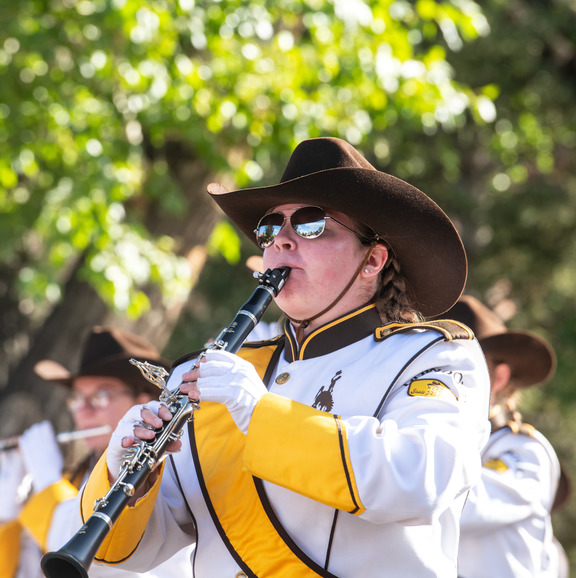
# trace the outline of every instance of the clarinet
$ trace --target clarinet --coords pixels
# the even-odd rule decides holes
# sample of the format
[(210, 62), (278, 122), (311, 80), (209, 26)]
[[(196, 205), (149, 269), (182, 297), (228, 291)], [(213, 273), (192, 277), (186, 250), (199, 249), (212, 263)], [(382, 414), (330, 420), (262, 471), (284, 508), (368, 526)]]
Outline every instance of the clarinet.
[[(96, 500), (93, 512), (80, 529), (60, 550), (46, 553), (41, 559), (41, 566), (46, 578), (88, 578), (88, 570), (99, 548), (131, 498), (144, 483), (149, 475), (161, 460), (169, 443), (180, 438), (186, 423), (193, 420), (194, 410), (199, 408), (197, 400), (191, 400), (177, 388), (173, 391), (167, 388), (165, 379), (169, 374), (163, 368), (131, 359), (131, 363), (137, 366), (145, 378), (161, 388), (160, 400), (166, 404), (173, 417), (156, 431), (156, 435), (152, 440), (142, 441), (128, 452), (117, 479), (103, 498)], [(259, 285), (237, 313), (231, 324), (218, 335), (207, 350), (222, 350), (234, 353), (238, 351), (249, 334), (259, 321), (274, 297), (278, 295), (290, 273), (290, 268), (286, 267), (253, 274), (259, 278)], [(206, 349), (196, 361), (194, 367), (205, 354)]]

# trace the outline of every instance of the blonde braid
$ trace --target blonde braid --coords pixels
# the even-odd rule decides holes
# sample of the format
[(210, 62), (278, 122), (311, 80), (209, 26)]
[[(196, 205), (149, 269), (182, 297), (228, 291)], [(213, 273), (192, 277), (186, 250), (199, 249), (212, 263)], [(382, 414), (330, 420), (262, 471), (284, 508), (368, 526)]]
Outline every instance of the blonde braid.
[(380, 286), (374, 297), (375, 302), (380, 316), (384, 322), (395, 322), (406, 323), (423, 321), (421, 315), (416, 311), (407, 294), (407, 283), (400, 271), (400, 265), (390, 249), (387, 263), (380, 274)]
[(382, 243), (388, 250), (388, 259), (379, 276), (379, 286), (373, 297), (378, 312), (383, 322), (414, 323), (423, 321), (423, 317), (415, 308), (408, 296), (408, 285), (400, 270), (400, 265), (391, 247), (372, 229), (360, 221), (356, 221), (357, 234), (362, 244), (368, 246), (376, 242)]

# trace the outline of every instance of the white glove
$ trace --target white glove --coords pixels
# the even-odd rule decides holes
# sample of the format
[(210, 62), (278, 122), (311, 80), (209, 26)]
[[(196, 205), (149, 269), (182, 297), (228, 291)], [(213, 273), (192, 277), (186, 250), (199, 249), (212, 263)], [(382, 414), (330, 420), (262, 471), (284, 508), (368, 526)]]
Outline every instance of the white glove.
[[(109, 473), (116, 479), (126, 458), (126, 455), (130, 448), (126, 448), (122, 447), (122, 440), (127, 437), (131, 437), (135, 439), (135, 445), (141, 441), (135, 434), (133, 429), (137, 426), (143, 426), (141, 411), (145, 408), (157, 415), (161, 405), (165, 405), (158, 401), (152, 401), (145, 404), (132, 406), (119, 422), (111, 437), (107, 450), (106, 458)], [(166, 457), (170, 454), (166, 451), (162, 457)]]
[(21, 507), (19, 496), (19, 488), (23, 481), (25, 474), (24, 464), (20, 453), (16, 449), (12, 450), (0, 452), (0, 523), (16, 519)]
[(33, 493), (38, 493), (62, 479), (64, 462), (52, 425), (49, 421), (43, 421), (32, 426), (23, 433), (19, 440), (19, 445), (26, 470), (32, 477)]
[(233, 354), (220, 350), (208, 350), (205, 357), (206, 361), (200, 364), (200, 376), (197, 381), (197, 385), (200, 392), (200, 399), (224, 404), (230, 413), (239, 429), (246, 435), (255, 406), (267, 390), (252, 364)]

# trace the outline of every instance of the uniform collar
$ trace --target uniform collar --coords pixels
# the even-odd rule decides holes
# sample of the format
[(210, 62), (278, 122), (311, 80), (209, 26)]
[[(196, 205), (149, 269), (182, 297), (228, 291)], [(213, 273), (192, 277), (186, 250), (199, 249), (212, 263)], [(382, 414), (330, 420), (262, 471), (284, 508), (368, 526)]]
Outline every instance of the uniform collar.
[(383, 324), (379, 316), (374, 303), (370, 303), (315, 329), (315, 330), (307, 336), (299, 347), (294, 335), (289, 321), (287, 320), (284, 326), (284, 331), (286, 338), (285, 358), (289, 362), (313, 358), (321, 356), (343, 348), (368, 336), (374, 334), (376, 328)]

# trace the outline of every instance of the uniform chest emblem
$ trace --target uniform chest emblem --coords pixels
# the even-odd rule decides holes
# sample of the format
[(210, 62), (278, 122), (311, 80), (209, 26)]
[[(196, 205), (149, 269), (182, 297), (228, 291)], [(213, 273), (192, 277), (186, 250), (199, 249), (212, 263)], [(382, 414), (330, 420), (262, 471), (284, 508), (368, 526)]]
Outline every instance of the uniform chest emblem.
[(314, 403), (313, 402), (312, 407), (321, 411), (328, 412), (332, 410), (334, 403), (333, 398), (333, 394), (334, 386), (337, 380), (341, 378), (342, 371), (340, 369), (334, 376), (331, 380), (330, 385), (326, 389), (323, 385), (316, 395)]
[(458, 400), (457, 396), (443, 383), (434, 379), (419, 379), (411, 382), (408, 389), (408, 395), (412, 396), (421, 397), (419, 396), (428, 397), (442, 398), (445, 399)]

